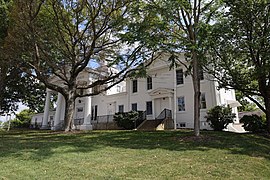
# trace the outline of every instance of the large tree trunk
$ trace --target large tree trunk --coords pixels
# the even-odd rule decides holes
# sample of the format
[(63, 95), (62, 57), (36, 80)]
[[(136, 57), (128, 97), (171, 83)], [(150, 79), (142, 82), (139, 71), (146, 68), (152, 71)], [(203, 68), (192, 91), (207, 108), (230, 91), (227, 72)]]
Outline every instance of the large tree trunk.
[(265, 103), (266, 115), (267, 127), (266, 127), (269, 134), (270, 132), (270, 97), (265, 97), (267, 98), (264, 98)]
[[(266, 130), (270, 133), (270, 90), (268, 85), (267, 84), (267, 78), (263, 73), (262, 76), (258, 78), (259, 86), (259, 90), (262, 95), (264, 101), (265, 107), (265, 111), (267, 124)], [(258, 67), (259, 69), (259, 66)]]
[(194, 130), (195, 136), (199, 136), (200, 134), (200, 95), (201, 95), (200, 91), (200, 87), (199, 70), (199, 63), (198, 61), (196, 52), (193, 49), (192, 56), (192, 63), (193, 73), (192, 77), (193, 81), (194, 95)]
[(2, 102), (3, 104), (4, 95), (3, 95), (5, 91), (6, 84), (5, 81), (6, 75), (7, 73), (6, 68), (2, 67), (1, 66), (0, 73), (0, 93), (1, 91), (0, 96), (0, 113), (1, 115), (1, 111), (5, 109), (1, 109), (4, 108), (1, 106), (3, 106)]
[(64, 129), (67, 133), (67, 131), (71, 131), (72, 129), (74, 116), (75, 108), (75, 90), (70, 90), (68, 96), (69, 97), (66, 97), (65, 115), (64, 124)]

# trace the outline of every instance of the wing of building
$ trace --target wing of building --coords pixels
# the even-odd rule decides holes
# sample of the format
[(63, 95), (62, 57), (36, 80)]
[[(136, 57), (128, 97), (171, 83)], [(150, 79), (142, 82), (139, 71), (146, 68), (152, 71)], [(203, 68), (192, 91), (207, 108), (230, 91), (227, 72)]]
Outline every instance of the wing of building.
[[(167, 128), (193, 128), (193, 88), (191, 75), (185, 76), (186, 66), (180, 66), (176, 68), (170, 69), (169, 66), (168, 56), (164, 55), (154, 61), (148, 69), (148, 78), (128, 79), (116, 85), (107, 91), (98, 95), (89, 97), (77, 98), (74, 119), (74, 128), (81, 129), (118, 129), (113, 120), (113, 115), (117, 112), (127, 112), (133, 110), (138, 111), (142, 111), (146, 120), (141, 124), (155, 124), (156, 128), (161, 124)], [(211, 129), (205, 118), (207, 110), (217, 105), (228, 105), (232, 102), (236, 102), (234, 90), (217, 89), (218, 84), (209, 75), (201, 73), (201, 129)], [(47, 89), (47, 95), (44, 113), (37, 114), (32, 117), (32, 126), (37, 127), (54, 128), (63, 124), (64, 116), (65, 100), (59, 92), (58, 95), (57, 106), (55, 112), (49, 111), (49, 104), (51, 95), (53, 91)], [(79, 74), (77, 80), (83, 83), (91, 83), (95, 78), (95, 72), (88, 68)], [(233, 112), (237, 114), (237, 107), (233, 107)], [(164, 121), (170, 119), (166, 127), (164, 125)], [(99, 87), (96, 87), (91, 90), (94, 91)], [(180, 57), (185, 61), (184, 57)], [(153, 123), (155, 121), (159, 122)]]

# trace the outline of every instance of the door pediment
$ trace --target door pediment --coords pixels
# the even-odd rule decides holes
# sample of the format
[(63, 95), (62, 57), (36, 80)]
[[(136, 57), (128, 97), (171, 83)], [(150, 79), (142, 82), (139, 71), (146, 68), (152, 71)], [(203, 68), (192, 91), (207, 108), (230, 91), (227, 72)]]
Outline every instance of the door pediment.
[(159, 88), (155, 89), (150, 92), (149, 91), (149, 95), (155, 97), (153, 98), (164, 97), (169, 97), (173, 96), (174, 91), (172, 90), (174, 89), (164, 88)]

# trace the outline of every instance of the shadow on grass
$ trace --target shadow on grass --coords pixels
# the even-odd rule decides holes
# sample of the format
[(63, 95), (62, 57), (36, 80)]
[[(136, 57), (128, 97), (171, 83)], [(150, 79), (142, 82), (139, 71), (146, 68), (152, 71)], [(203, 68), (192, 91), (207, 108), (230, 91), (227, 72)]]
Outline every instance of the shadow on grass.
[(52, 156), (57, 153), (87, 153), (109, 147), (129, 149), (142, 149), (146, 150), (161, 149), (172, 151), (192, 151), (196, 150), (201, 151), (207, 151), (213, 149), (219, 149), (228, 151), (228, 153), (246, 155), (254, 157), (262, 157), (270, 159), (270, 139), (255, 135), (249, 134), (237, 134), (226, 132), (214, 132), (212, 131), (202, 132), (203, 140), (194, 140), (189, 138), (193, 135), (193, 131), (159, 131), (151, 132), (129, 131), (94, 131), (74, 133), (60, 133), (48, 131), (12, 131), (8, 132), (0, 132), (0, 157), (16, 156), (22, 156), (26, 153), (30, 154), (30, 158), (38, 161)]

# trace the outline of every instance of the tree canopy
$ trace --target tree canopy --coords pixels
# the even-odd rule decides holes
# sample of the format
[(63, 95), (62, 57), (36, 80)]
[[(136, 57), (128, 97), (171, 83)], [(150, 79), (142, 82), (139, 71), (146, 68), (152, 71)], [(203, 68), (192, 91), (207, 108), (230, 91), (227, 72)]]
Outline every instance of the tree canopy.
[(33, 78), (26, 74), (20, 69), (21, 65), (19, 61), (15, 58), (11, 58), (10, 53), (10, 45), (7, 39), (10, 30), (13, 23), (13, 21), (10, 14), (12, 10), (13, 6), (13, 1), (7, 0), (0, 2), (0, 93), (0, 114), (4, 113), (8, 113), (16, 111), (18, 107), (18, 103), (21, 102), (29, 106), (29, 107), (37, 112), (41, 112), (41, 108), (43, 105), (43, 101), (45, 93), (45, 87)]
[[(209, 71), (218, 80), (221, 87), (237, 89), (256, 104), (262, 111), (266, 113), (268, 131), (270, 131), (270, 57), (269, 49), (270, 45), (269, 39), (270, 33), (270, 20), (270, 5), (268, 1), (262, 0), (255, 1), (251, 0), (238, 0), (240, 1), (225, 0), (224, 2), (227, 9), (213, 28), (211, 32), (212, 38), (208, 40), (211, 45), (209, 52), (211, 56), (209, 63), (211, 68)], [(253, 97), (263, 97), (263, 103), (257, 100), (259, 99)]]
[[(9, 39), (9, 43), (13, 45), (10, 49), (13, 54), (11, 57), (19, 59), (23, 68), (21, 68), (25, 73), (44, 83), (46, 87), (60, 93), (64, 96), (66, 104), (65, 119), (65, 130), (68, 131), (72, 128), (72, 122), (75, 105), (75, 99), (79, 97), (95, 95), (106, 90), (125, 79), (130, 72), (135, 71), (134, 68), (141, 69), (148, 65), (143, 63), (147, 59), (151, 59), (153, 55), (152, 51), (148, 51), (149, 48), (140, 42), (132, 41), (125, 35), (127, 32), (127, 23), (133, 20), (131, 10), (135, 6), (137, 1), (125, 0), (88, 1), (86, 0), (76, 1), (62, 0), (64, 1), (51, 0), (47, 1), (15, 0), (15, 4), (12, 13), (12, 17), (14, 21), (14, 25), (10, 32)], [(79, 83), (77, 79), (79, 73), (89, 66), (99, 74), (94, 81), (87, 85)], [(92, 88), (98, 86), (102, 87), (99, 92), (89, 91)], [(58, 83), (50, 81), (52, 76), (58, 78)], [(101, 65), (96, 68), (91, 65), (98, 63)], [(106, 65), (106, 73), (102, 65)], [(112, 70), (117, 66), (118, 71)]]

